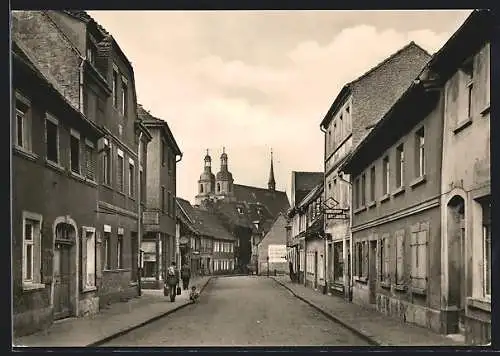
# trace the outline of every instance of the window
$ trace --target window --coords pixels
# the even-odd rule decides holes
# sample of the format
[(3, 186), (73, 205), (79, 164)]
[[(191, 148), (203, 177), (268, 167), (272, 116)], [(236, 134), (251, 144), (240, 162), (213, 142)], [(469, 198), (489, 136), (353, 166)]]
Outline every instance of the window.
[(81, 245), (82, 243), (82, 264), (81, 262), (82, 270), (82, 285), (83, 289), (92, 288), (96, 286), (96, 257), (95, 250), (96, 246), (95, 233), (95, 228), (83, 227), (82, 229), (83, 231)]
[(396, 285), (404, 285), (404, 235), (405, 231), (403, 230), (398, 230), (395, 235), (396, 239)]
[(22, 267), (23, 277), (23, 284), (32, 284), (41, 283), (41, 275), (40, 271), (42, 266), (41, 255), (41, 232), (40, 228), (42, 219), (41, 215), (25, 212), (23, 212), (23, 224), (22, 228), (23, 240), (23, 263)]
[(95, 64), (96, 55), (97, 53), (97, 49), (93, 41), (89, 39), (88, 38), (87, 44), (88, 42), (87, 53), (87, 59), (90, 63)]
[(161, 143), (161, 158), (162, 166), (165, 166), (166, 164), (166, 146), (165, 141), (162, 140)]
[(126, 78), (124, 77), (122, 77), (122, 88), (121, 113), (124, 117), (125, 116), (128, 114), (128, 89), (127, 85), (128, 83)]
[(87, 140), (86, 139), (85, 146), (85, 151), (86, 173), (86, 178), (87, 178), (91, 180), (95, 180), (95, 168), (96, 164), (95, 162), (94, 145), (93, 143)]
[(219, 191), (221, 190), (220, 183), (217, 183), (217, 192), (221, 192)]
[(335, 121), (333, 128), (333, 144), (334, 148), (336, 147), (338, 135), (337, 128), (337, 124)]
[(57, 119), (56, 119), (51, 116), (47, 114), (46, 121), (45, 119), (46, 127), (46, 151), (47, 159), (55, 163), (59, 163), (59, 148), (58, 150), (59, 142), (58, 123)]
[(117, 251), (117, 267), (118, 269), (122, 269), (123, 267), (123, 235), (118, 235), (117, 238), (117, 243), (116, 247)]
[(102, 159), (102, 180), (104, 184), (111, 185), (111, 148), (109, 143), (107, 139), (104, 139), (104, 147)]
[(427, 280), (427, 245), (429, 229), (428, 223), (423, 223), (419, 224), (412, 225), (411, 236), (411, 277), (412, 287), (423, 292), (426, 290)]
[(462, 70), (465, 76), (465, 81), (467, 96), (467, 119), (473, 118), (472, 117), (472, 104), (473, 96), (472, 98), (473, 90), (473, 84), (474, 78), (473, 73), (474, 75), (473, 57), (464, 64)]
[(135, 172), (134, 161), (131, 159), (129, 159), (129, 195), (130, 197), (134, 197), (135, 193)]
[(122, 151), (118, 149), (117, 154), (118, 158), (117, 159), (117, 187), (120, 192), (124, 192), (124, 158), (123, 151)]
[(110, 270), (111, 268), (111, 264), (110, 266), (111, 260), (111, 255), (110, 257), (111, 252), (110, 245), (110, 233), (108, 232), (104, 232), (103, 243), (103, 260), (104, 258), (103, 265), (105, 270)]
[(484, 295), (487, 297), (491, 297), (491, 232), (491, 203), (488, 201), (482, 205), (482, 220), (483, 248), (483, 267), (484, 265), (483, 277)]
[(162, 213), (165, 213), (166, 211), (166, 191), (164, 186), (162, 186), (161, 189), (161, 207)]
[(342, 113), (339, 118), (339, 136), (340, 140), (342, 140), (343, 134), (343, 118)]
[(341, 283), (343, 281), (344, 269), (343, 248), (343, 243), (339, 242), (334, 244), (334, 281)]
[(113, 66), (113, 76), (112, 81), (113, 79), (112, 86), (113, 101), (113, 105), (116, 109), (118, 106), (118, 70), (116, 66), (114, 64)]
[(16, 92), (16, 113), (15, 134), (16, 136), (15, 143), (17, 146), (29, 151), (31, 150), (30, 125), (30, 117), (29, 115), (30, 101), (22, 96), (22, 95)]
[(396, 152), (397, 150), (396, 160), (397, 158), (396, 167), (397, 171), (396, 172), (396, 184), (398, 188), (403, 186), (404, 182), (404, 148), (403, 144), (402, 144), (398, 146)]
[(361, 206), (365, 206), (366, 202), (366, 175), (364, 174), (362, 174), (361, 181)]
[(389, 158), (386, 156), (383, 160), (383, 178), (384, 176), (383, 185), (383, 194), (385, 195), (389, 193), (390, 179), (390, 169)]
[(423, 126), (422, 128), (417, 131), (416, 134), (416, 172), (418, 176), (418, 177), (422, 177), (425, 173), (425, 134)]
[(358, 241), (355, 245), (355, 257), (354, 266), (355, 270), (354, 272), (357, 277), (361, 277), (362, 276), (363, 266), (363, 252), (362, 243)]
[(358, 177), (355, 182), (355, 207), (357, 210), (360, 206), (359, 204), (360, 200), (360, 180)]
[(328, 148), (331, 148), (332, 147), (332, 143), (331, 130), (329, 130), (328, 133)]
[(71, 130), (70, 141), (70, 159), (71, 171), (77, 174), (80, 174), (80, 137), (79, 133), (74, 131), (75, 130)]
[(375, 192), (376, 184), (376, 177), (375, 166), (372, 166), (370, 170), (370, 200), (371, 202), (375, 201), (376, 196)]

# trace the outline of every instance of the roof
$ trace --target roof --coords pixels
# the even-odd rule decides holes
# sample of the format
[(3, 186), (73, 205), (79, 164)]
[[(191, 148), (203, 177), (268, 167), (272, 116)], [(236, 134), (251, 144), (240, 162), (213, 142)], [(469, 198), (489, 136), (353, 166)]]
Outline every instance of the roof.
[(200, 232), (200, 234), (218, 239), (231, 240), (237, 240), (221, 223), (216, 215), (210, 211), (195, 207), (194, 206), (192, 210), (193, 214), (193, 224), (196, 229)]
[(324, 178), (324, 172), (301, 172), (293, 171), (292, 173), (294, 176), (295, 204), (299, 202), (314, 188), (321, 182), (323, 182)]
[(137, 104), (137, 113), (138, 117), (146, 127), (157, 127), (162, 128), (165, 135), (169, 141), (173, 144), (176, 154), (181, 155), (182, 153), (166, 121), (158, 118), (149, 113), (141, 104)]
[[(470, 52), (465, 51), (464, 36), (469, 41), (475, 42), (477, 47), (486, 40), (484, 29), (489, 24), (483, 18), (490, 15), (490, 10), (474, 10), (461, 26), (451, 37), (439, 51), (435, 53), (431, 59), (392, 107), (385, 114), (373, 127), (367, 135), (353, 151), (349, 157), (338, 169), (349, 173), (353, 168), (353, 163), (357, 161), (362, 155), (364, 159), (369, 159), (365, 153), (370, 149), (370, 144), (379, 137), (379, 134), (383, 135), (386, 142), (388, 138), (386, 128), (391, 124), (391, 135), (397, 135), (402, 129), (395, 130), (394, 121), (407, 116), (405, 115), (395, 115), (395, 113), (411, 104), (418, 94), (424, 92), (418, 90), (423, 88), (432, 76), (428, 71), (433, 69), (445, 72), (446, 77), (450, 71), (456, 71), (456, 66), (441, 64), (444, 60), (448, 64), (447, 58), (453, 50), (458, 50), (459, 64), (466, 58), (470, 56)], [(412, 121), (407, 118), (405, 121), (411, 121), (406, 123), (411, 125)], [(405, 124), (399, 123), (398, 128)], [(419, 105), (419, 109), (426, 109)], [(492, 26), (491, 21), (488, 26)], [(441, 83), (444, 78), (440, 78)]]
[(431, 59), (427, 65), (430, 69), (438, 72), (443, 79), (447, 79), (471, 54), (477, 52), (486, 41), (491, 41), (492, 32), (494, 24), (494, 16), (491, 10), (474, 10), (457, 30)]
[(43, 82), (66, 104), (66, 106), (78, 116), (85, 125), (88, 128), (95, 132), (99, 136), (104, 134), (103, 130), (93, 122), (86, 117), (83, 113), (70, 102), (64, 94), (64, 90), (59, 86), (56, 80), (47, 73), (45, 74), (34, 59), (34, 56), (29, 49), (16, 39), (16, 35), (12, 33), (12, 50), (13, 58), (17, 60), (28, 68)]
[(317, 198), (322, 195), (324, 184), (323, 180), (322, 182), (315, 187), (297, 204), (299, 207), (306, 206), (313, 200)]
[(424, 49), (418, 45), (413, 41), (412, 41), (379, 63), (363, 74), (352, 81), (344, 85), (337, 96), (326, 114), (320, 124), (320, 127), (326, 127), (331, 120), (333, 114), (342, 104), (351, 91), (352, 86), (360, 82), (365, 78), (374, 72), (386, 65), (391, 60), (399, 55), (403, 52), (408, 50), (412, 48), (416, 48), (420, 50), (426, 54), (430, 57), (431, 55)]
[(285, 212), (290, 206), (290, 204), (286, 192), (282, 191), (268, 189), (237, 184), (233, 184), (233, 188), (234, 196), (236, 197), (236, 201), (241, 203), (258, 204), (265, 206), (273, 218), (281, 212)]

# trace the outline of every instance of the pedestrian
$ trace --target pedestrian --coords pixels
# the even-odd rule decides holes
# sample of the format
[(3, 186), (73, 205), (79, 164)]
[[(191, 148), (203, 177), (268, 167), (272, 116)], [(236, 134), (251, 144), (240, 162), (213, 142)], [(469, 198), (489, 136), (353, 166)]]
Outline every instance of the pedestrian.
[[(179, 286), (178, 288), (179, 280), (179, 272), (177, 268), (176, 267), (176, 263), (174, 262), (173, 261), (167, 270), (166, 283), (165, 289), (166, 287), (168, 290), (168, 294), (170, 297), (170, 302), (174, 302), (177, 294), (180, 294), (180, 289), (179, 291), (177, 290), (181, 288)], [(167, 292), (163, 294), (167, 295)]]
[(295, 276), (294, 274), (293, 265), (292, 261), (289, 261), (289, 270), (290, 278), (292, 282), (295, 282)]
[(190, 268), (186, 262), (182, 267), (181, 270), (181, 277), (184, 291), (185, 290), (187, 290), (189, 286), (189, 281), (191, 276), (191, 272)]

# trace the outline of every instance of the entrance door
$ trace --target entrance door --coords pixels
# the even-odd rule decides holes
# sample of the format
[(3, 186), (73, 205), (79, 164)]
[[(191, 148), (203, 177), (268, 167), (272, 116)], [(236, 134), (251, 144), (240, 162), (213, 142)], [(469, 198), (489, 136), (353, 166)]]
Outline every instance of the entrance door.
[(368, 273), (369, 285), (369, 300), (370, 304), (375, 304), (376, 302), (376, 253), (377, 241), (369, 241), (369, 255), (368, 259), (369, 267)]
[(318, 254), (317, 250), (314, 254), (314, 288), (316, 289), (318, 286)]
[(71, 282), (70, 257), (71, 245), (62, 243), (56, 243), (54, 255), (54, 267), (55, 271), (54, 280), (54, 316), (55, 320), (69, 317), (71, 313), (71, 301), (70, 294)]
[[(457, 281), (459, 284), (459, 291), (460, 291), (458, 304), (459, 308), (459, 329), (460, 333), (465, 334), (465, 293), (466, 295), (465, 286), (465, 270), (462, 265), (459, 272), (460, 276), (459, 280)], [(465, 250), (464, 252), (465, 244), (465, 221), (464, 216), (462, 211), (460, 211), (460, 218), (459, 241), (459, 257), (461, 261), (465, 261)]]

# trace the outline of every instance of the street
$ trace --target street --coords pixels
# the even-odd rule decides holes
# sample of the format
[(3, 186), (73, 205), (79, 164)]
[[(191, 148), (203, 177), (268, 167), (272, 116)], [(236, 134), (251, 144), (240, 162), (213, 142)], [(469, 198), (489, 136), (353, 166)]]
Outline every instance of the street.
[(296, 298), (272, 280), (265, 277), (242, 276), (214, 278), (206, 287), (198, 303), (190, 305), (176, 312), (113, 340), (101, 346), (263, 346), (368, 346), (368, 343), (340, 325), (327, 318), (310, 306)]

